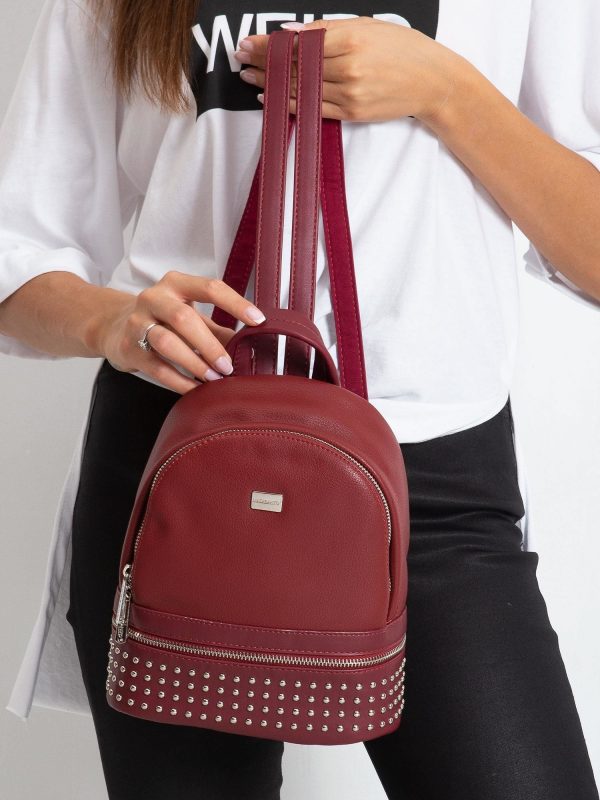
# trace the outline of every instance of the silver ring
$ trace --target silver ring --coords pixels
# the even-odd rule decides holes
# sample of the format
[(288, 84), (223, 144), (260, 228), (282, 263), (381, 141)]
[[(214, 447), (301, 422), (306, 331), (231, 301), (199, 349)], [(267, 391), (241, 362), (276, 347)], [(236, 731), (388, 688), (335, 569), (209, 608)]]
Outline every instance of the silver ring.
[(161, 324), (157, 322), (153, 322), (146, 328), (143, 334), (142, 338), (137, 341), (138, 346), (143, 350), (147, 352), (153, 349), (147, 338), (150, 330), (155, 326)]

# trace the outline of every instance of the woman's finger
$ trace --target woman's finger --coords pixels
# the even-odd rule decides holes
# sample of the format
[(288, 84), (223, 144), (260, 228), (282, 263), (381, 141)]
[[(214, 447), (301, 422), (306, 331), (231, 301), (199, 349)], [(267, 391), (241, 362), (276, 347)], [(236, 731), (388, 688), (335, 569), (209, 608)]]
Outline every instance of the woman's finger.
[(197, 388), (199, 383), (183, 375), (174, 367), (169, 364), (160, 357), (149, 351), (142, 356), (143, 360), (137, 369), (153, 378), (166, 387), (180, 394), (184, 394), (193, 389)]
[(162, 325), (157, 325), (147, 334), (147, 340), (156, 353), (174, 363), (181, 366), (193, 375), (204, 380), (215, 380), (224, 377), (220, 373), (211, 368), (208, 363), (184, 342), (177, 333)]
[[(231, 359), (221, 342), (211, 333), (204, 321), (191, 305), (166, 293), (156, 291), (151, 293), (149, 289), (146, 293), (148, 301), (147, 307), (149, 315), (163, 324), (151, 330), (150, 334), (156, 334), (148, 341), (154, 347), (164, 354), (168, 351), (173, 357), (176, 350), (180, 357), (184, 356), (182, 348), (176, 346), (172, 336), (176, 336), (187, 351), (185, 359), (187, 368), (194, 350), (206, 364), (222, 374), (230, 374), (233, 369)], [(190, 370), (193, 374), (197, 374), (198, 364), (195, 368)], [(177, 358), (171, 358), (184, 366), (184, 363)], [(202, 374), (206, 370), (202, 368)]]

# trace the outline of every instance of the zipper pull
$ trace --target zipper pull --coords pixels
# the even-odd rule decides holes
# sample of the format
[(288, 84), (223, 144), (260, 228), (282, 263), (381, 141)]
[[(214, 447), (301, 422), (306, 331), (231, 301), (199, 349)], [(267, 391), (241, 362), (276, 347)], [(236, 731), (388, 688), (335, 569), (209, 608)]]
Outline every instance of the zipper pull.
[(116, 626), (116, 632), (115, 641), (121, 643), (127, 641), (128, 631), (128, 623), (131, 594), (131, 573), (132, 565), (127, 563), (123, 569), (123, 576), (117, 609), (115, 622)]

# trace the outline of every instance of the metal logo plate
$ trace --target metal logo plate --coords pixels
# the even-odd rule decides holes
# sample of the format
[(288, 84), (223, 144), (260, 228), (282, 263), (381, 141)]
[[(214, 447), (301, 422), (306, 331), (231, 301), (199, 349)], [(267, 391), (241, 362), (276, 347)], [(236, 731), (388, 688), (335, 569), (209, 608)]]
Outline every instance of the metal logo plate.
[(251, 508), (258, 510), (276, 512), (281, 512), (282, 510), (283, 495), (281, 494), (253, 491), (251, 499)]

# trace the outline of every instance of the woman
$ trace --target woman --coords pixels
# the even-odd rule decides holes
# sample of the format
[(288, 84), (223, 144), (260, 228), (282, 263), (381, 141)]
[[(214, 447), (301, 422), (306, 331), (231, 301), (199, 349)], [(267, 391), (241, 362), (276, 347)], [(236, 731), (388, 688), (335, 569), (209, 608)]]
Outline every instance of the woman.
[[(60, 577), (110, 798), (279, 798), (282, 745), (273, 741), (145, 721), (111, 710), (104, 697), (106, 657), (121, 543), (143, 467), (163, 420), (181, 394), (233, 371), (224, 346), (232, 333), (209, 319), (215, 304), (246, 325), (261, 324), (263, 312), (220, 281), (259, 154), (266, 36), (283, 21), (326, 26), (323, 115), (343, 120), (346, 180), (371, 401), (387, 419), (403, 449), (410, 494), (408, 699), (399, 731), (372, 741), (366, 747), (389, 798), (597, 800), (598, 795), (568, 678), (536, 579), (537, 553), (527, 550), (520, 525), (525, 510), (518, 482), (509, 394), (518, 312), (511, 218), (531, 240), (526, 267), (581, 302), (599, 307), (600, 100), (592, 85), (600, 63), (594, 34), (600, 30), (600, 10), (593, 0), (580, 0), (566, 12), (559, 0), (513, 0), (480, 8), (466, 0), (410, 2), (302, 9), (267, 2), (267, 9), (192, 0), (47, 0), (0, 139), (0, 329), (4, 351), (37, 358), (80, 356), (101, 358), (83, 443), (71, 524), (58, 531), (73, 546)], [(326, 266), (320, 249), (315, 320), (334, 357), (335, 345)], [(35, 685), (25, 661), (10, 709), (26, 717)], [(121, 231), (134, 219), (132, 239), (125, 249)], [(29, 647), (40, 659), (45, 631)]]

